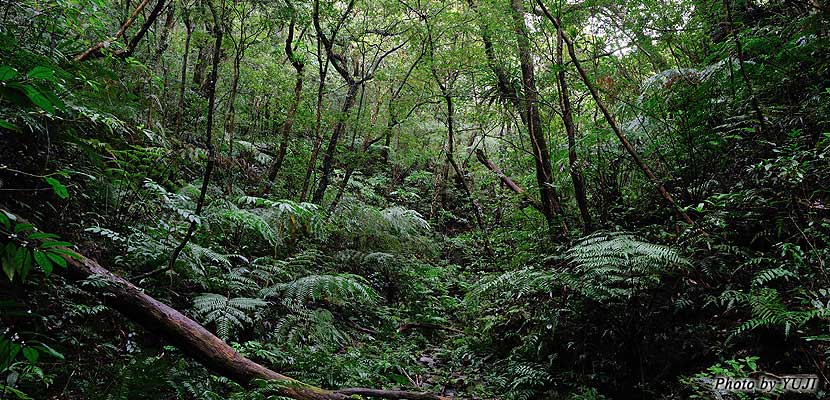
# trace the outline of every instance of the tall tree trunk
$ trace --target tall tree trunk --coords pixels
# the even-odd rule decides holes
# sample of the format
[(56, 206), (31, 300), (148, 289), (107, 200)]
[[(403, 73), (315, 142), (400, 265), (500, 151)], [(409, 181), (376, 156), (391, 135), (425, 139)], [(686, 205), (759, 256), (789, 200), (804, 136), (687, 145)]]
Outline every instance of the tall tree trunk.
[(296, 76), (292, 101), (286, 114), (286, 118), (282, 127), (280, 148), (268, 175), (268, 181), (273, 182), (280, 170), (285, 158), (292, 128), (294, 121), (301, 99), (304, 75), (304, 64), (293, 52), (293, 44), (294, 30), (296, 21), (296, 17), (291, 20), (285, 44), (285, 53), (295, 70)]
[(161, 32), (158, 45), (156, 51), (152, 57), (151, 64), (155, 64), (162, 56), (169, 46), (169, 40), (170, 34), (175, 22), (175, 2), (171, 1), (167, 6), (168, 9), (164, 25)]
[(567, 46), (569, 55), (575, 66), (582, 80), (590, 92), (598, 107), (609, 125), (635, 163), (644, 174), (655, 186), (658, 192), (687, 224), (694, 225), (694, 223), (685, 211), (679, 207), (663, 184), (643, 161), (640, 157), (636, 150), (621, 130), (613, 117), (608, 110), (594, 85), (576, 55), (574, 44), (562, 29), (560, 22), (552, 15), (541, 0), (536, 0), (544, 14), (555, 26), (563, 40)]
[(313, 4), (312, 20), (318, 39), (325, 51), (327, 59), (347, 84), (348, 90), (327, 146), (322, 159), (322, 167), (320, 180), (311, 201), (320, 205), (324, 197), (334, 166), (334, 158), (339, 138), (345, 130), (345, 126), (351, 109), (355, 103), (357, 91), (363, 84), (363, 80), (357, 81), (349, 71), (349, 66), (346, 57), (336, 54), (333, 49), (334, 42), (339, 31), (352, 11), (356, 0), (350, 0), (347, 5), (330, 37), (326, 35), (320, 23), (319, 0), (315, 0)]
[(322, 142), (322, 108), (323, 96), (329, 63), (328, 58), (322, 56), (321, 42), (317, 40), (317, 54), (319, 79), (316, 102), (315, 115), (315, 139), (304, 178), (300, 197), (301, 201), (305, 201), (307, 197), (308, 191), (311, 184), (312, 177), (311, 176), (316, 167), (317, 159)]
[[(211, 72), (208, 85), (208, 105), (206, 127), (205, 144), (208, 154), (208, 156), (200, 192), (194, 213), (195, 216), (200, 216), (204, 205), (206, 194), (215, 164), (215, 149), (213, 143), (213, 132), (214, 120), (216, 83), (218, 78), (218, 70), (221, 53), (221, 46), (223, 35), (223, 31), (218, 21), (221, 18), (211, 4), (211, 12), (216, 23), (216, 29), (214, 30), (215, 40)], [(137, 281), (173, 269), (178, 258), (197, 229), (198, 222), (198, 218), (192, 218), (187, 231), (179, 244), (174, 249), (170, 256), (166, 266), (134, 277), (133, 280)], [(224, 9), (220, 15), (224, 16)]]
[(447, 119), (448, 131), (448, 145), (447, 158), (455, 173), (458, 181), (469, 201), (472, 207), (478, 228), (483, 231), (486, 229), (482, 213), (482, 208), (478, 201), (474, 196), (466, 180), (466, 175), (455, 159), (454, 154), (454, 142), (455, 138), (454, 131), (454, 121), (455, 113), (453, 101), (451, 95), (446, 95), (445, 100), (447, 104), (447, 109), (448, 115)]
[(580, 211), (584, 233), (589, 233), (592, 229), (592, 222), (588, 207), (586, 192), (583, 175), (580, 170), (577, 157), (575, 135), (576, 129), (573, 118), (568, 87), (564, 69), (563, 54), (563, 42), (561, 32), (557, 30), (556, 60), (559, 67), (557, 74), (563, 124), (565, 124), (568, 142), (569, 170), (573, 185), (577, 204)]
[(225, 138), (228, 142), (229, 150), (229, 157), (233, 160), (233, 155), (235, 127), (235, 103), (238, 92), (238, 87), (240, 76), (241, 53), (238, 53), (234, 59), (231, 87), (228, 100), (228, 109), (225, 124)]
[(468, 6), (475, 11), (478, 17), (477, 19), (488, 64), (495, 76), (497, 85), (501, 99), (510, 103), (520, 115), (524, 124), (527, 124), (527, 115), (522, 109), (516, 86), (510, 80), (504, 69), (497, 60), (490, 30), (474, 0), (467, 0)]
[(195, 88), (204, 96), (206, 87), (205, 71), (207, 68), (208, 60), (212, 49), (210, 45), (202, 45), (198, 47), (198, 53), (196, 62), (194, 67), (193, 78), (192, 82)]
[(535, 159), (536, 173), (544, 215), (550, 228), (553, 229), (556, 215), (561, 211), (557, 193), (552, 184), (552, 171), (549, 151), (545, 137), (541, 127), (541, 120), (538, 108), (538, 94), (535, 83), (534, 66), (526, 24), (523, 0), (511, 0), (515, 30), (517, 40), (522, 77), (523, 94), (522, 105), (527, 115), (527, 126), (533, 154)]
[(175, 120), (174, 137), (178, 137), (181, 128), (184, 111), (185, 102), (184, 100), (187, 77), (188, 61), (190, 49), (193, 27), (190, 19), (189, 10), (183, 9), (182, 11), (186, 32), (184, 50), (182, 58), (181, 80), (179, 90), (178, 102)]
[(332, 134), (327, 145), (326, 150), (323, 154), (322, 161), (321, 177), (317, 188), (312, 198), (313, 203), (320, 204), (322, 201), (329, 183), (330, 177), (334, 167), (334, 159), (338, 142), (340, 137), (345, 130), (346, 123), (348, 119), (349, 112), (354, 105), (356, 100), (356, 96), (359, 86), (357, 82), (351, 81), (348, 84), (348, 89), (336, 123), (333, 129)]

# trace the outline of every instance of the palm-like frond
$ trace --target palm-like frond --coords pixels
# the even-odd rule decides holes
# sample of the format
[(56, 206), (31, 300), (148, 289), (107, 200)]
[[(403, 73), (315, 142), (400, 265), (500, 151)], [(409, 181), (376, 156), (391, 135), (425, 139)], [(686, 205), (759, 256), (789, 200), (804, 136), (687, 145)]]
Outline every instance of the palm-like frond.
[(352, 304), (375, 304), (379, 301), (380, 297), (368, 284), (365, 279), (359, 276), (350, 274), (342, 274), (340, 275), (312, 275), (300, 278), (286, 284), (277, 285), (274, 289), (281, 294), (285, 302), (289, 302), (297, 304), (304, 304), (309, 302), (323, 300), (330, 303), (339, 305)]
[(207, 324), (215, 323), (217, 333), (221, 338), (227, 340), (230, 336), (233, 330), (247, 325), (253, 323), (253, 318), (249, 315), (260, 308), (265, 307), (268, 303), (260, 299), (243, 297), (229, 298), (219, 294), (211, 293), (205, 293), (195, 298), (193, 302), (194, 311), (202, 323)]

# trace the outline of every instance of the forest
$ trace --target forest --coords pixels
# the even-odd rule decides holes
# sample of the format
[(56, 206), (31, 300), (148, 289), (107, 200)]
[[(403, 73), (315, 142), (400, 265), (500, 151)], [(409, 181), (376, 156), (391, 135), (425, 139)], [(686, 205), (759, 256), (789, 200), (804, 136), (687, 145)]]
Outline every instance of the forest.
[[(830, 397), (830, 111), (830, 2), (817, 0), (3, 0), (0, 11), (0, 399), (189, 400), (504, 399), (818, 399)], [(766, 392), (723, 389), (717, 381), (799, 375), (815, 376), (819, 387), (797, 394), (782, 386)]]

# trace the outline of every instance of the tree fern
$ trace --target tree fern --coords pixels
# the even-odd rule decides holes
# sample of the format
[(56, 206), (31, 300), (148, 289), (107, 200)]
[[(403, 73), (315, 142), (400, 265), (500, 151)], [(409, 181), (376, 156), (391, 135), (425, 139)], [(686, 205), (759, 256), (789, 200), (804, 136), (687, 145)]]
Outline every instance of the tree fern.
[(659, 283), (664, 274), (675, 268), (689, 265), (688, 261), (671, 248), (641, 241), (629, 234), (617, 232), (600, 232), (588, 236), (566, 251), (565, 258), (572, 263), (573, 268), (569, 270), (548, 271), (530, 268), (522, 269), (483, 279), (468, 294), (468, 301), (475, 303), (484, 297), (499, 294), (513, 298), (520, 298), (528, 295), (548, 292), (565, 285), (586, 297), (598, 301), (629, 298), (637, 291), (653, 287)]
[(678, 268), (687, 266), (691, 263), (670, 247), (641, 241), (632, 235), (624, 232), (599, 232), (588, 236), (566, 251), (565, 256), (575, 266), (571, 274), (563, 274), (562, 278), (565, 283), (589, 298), (601, 301), (617, 298), (626, 298), (632, 296), (637, 291), (650, 288), (659, 284), (664, 275)]
[(195, 298), (193, 302), (194, 311), (203, 324), (215, 324), (218, 336), (225, 340), (229, 339), (234, 329), (237, 329), (253, 323), (253, 318), (249, 315), (260, 308), (265, 307), (268, 303), (260, 299), (243, 297), (229, 298), (219, 294), (209, 293), (205, 293)]
[(294, 239), (301, 235), (315, 236), (322, 233), (318, 206), (311, 203), (299, 203), (289, 200), (272, 200), (250, 196), (243, 196), (238, 199), (238, 204), (250, 207), (267, 220), (274, 230), (276, 239), (280, 241), (290, 238)]
[(282, 318), (277, 322), (274, 334), (279, 342), (294, 345), (308, 344), (325, 346), (331, 348), (339, 348), (350, 340), (349, 335), (335, 326), (333, 315), (326, 309), (308, 309), (296, 305), (291, 307), (292, 312)]
[(275, 286), (275, 292), (281, 293), (284, 302), (299, 304), (322, 300), (334, 304), (342, 305), (351, 304), (376, 304), (380, 297), (361, 276), (348, 274), (339, 275), (312, 275), (300, 278), (289, 283)]

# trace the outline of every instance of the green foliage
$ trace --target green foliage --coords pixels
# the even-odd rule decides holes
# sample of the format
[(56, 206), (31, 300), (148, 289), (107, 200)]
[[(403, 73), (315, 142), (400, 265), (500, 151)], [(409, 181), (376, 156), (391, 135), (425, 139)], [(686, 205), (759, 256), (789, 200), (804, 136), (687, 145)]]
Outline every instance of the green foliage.
[(345, 305), (350, 304), (355, 306), (377, 304), (379, 297), (376, 292), (369, 286), (364, 278), (356, 275), (344, 274), (340, 275), (312, 275), (300, 278), (288, 283), (273, 287), (274, 293), (278, 293), (285, 303), (305, 304), (309, 302), (322, 301), (338, 305)]
[(253, 314), (259, 309), (268, 305), (268, 303), (260, 299), (243, 297), (229, 298), (220, 294), (208, 293), (197, 296), (193, 301), (194, 312), (204, 324), (215, 324), (217, 334), (220, 338), (228, 339), (234, 330), (248, 326), (254, 322)]
[[(244, 387), (215, 375), (107, 306), (107, 280), (97, 275), (77, 282), (62, 273), (78, 250), (171, 307), (185, 310), (245, 356), (276, 371), (324, 388), (371, 387), (436, 392), (455, 398), (553, 399), (706, 398), (714, 375), (811, 372), (828, 362), (830, 203), (830, 47), (827, 6), (812, 1), (596, 1), (573, 3), (518, 1), (319, 2), (150, 2), (121, 33), (136, 5), (86, 0), (23, 0), (3, 3), (0, 30), (0, 270), (0, 398), (275, 399), (273, 382)], [(540, 14), (543, 5), (559, 20), (588, 79), (559, 45), (557, 28)], [(536, 210), (541, 186), (554, 188), (559, 205), (550, 219)], [(73, 60), (103, 40), (104, 46), (84, 61)], [(569, 100), (575, 133), (568, 130), (565, 100)], [(219, 50), (216, 81), (211, 81), (214, 50)], [(658, 182), (673, 196), (673, 205), (654, 187)], [(584, 184), (586, 204), (580, 204), (578, 183)], [(678, 223), (681, 209), (695, 224)], [(214, 49), (214, 35), (221, 30), (225, 39)], [(612, 123), (629, 139), (623, 147)], [(529, 141), (534, 118), (542, 124)], [(565, 72), (566, 92), (557, 73)]]

